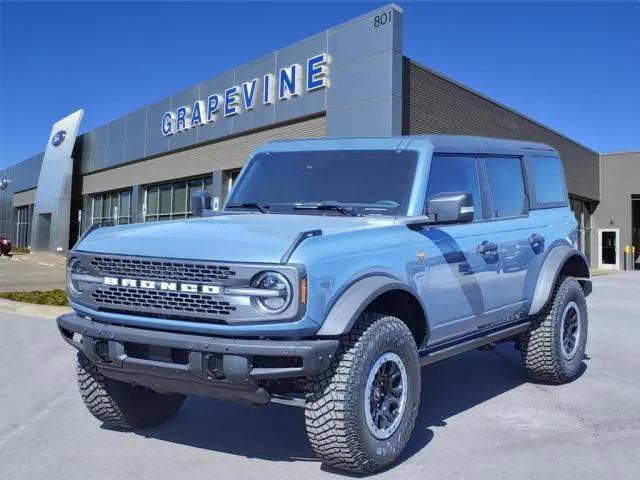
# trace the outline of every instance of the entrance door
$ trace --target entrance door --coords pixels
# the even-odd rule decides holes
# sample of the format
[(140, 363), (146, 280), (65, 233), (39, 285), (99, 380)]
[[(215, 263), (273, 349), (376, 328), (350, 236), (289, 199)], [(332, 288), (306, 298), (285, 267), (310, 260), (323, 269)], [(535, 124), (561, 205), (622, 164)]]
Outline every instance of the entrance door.
[(604, 269), (619, 269), (619, 229), (599, 229), (599, 268)]

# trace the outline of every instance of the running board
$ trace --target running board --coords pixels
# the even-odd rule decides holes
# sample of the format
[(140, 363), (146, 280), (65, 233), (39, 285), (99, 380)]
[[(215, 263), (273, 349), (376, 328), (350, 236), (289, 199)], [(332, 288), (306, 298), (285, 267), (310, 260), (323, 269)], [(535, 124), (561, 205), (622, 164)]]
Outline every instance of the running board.
[(276, 394), (272, 394), (270, 400), (273, 403), (285, 405), (290, 406), (305, 408), (306, 404), (305, 398)]
[(466, 340), (462, 340), (452, 345), (450, 343), (440, 348), (433, 350), (427, 349), (419, 351), (421, 366), (428, 365), (453, 356), (466, 351), (475, 349), (484, 345), (502, 340), (518, 334), (527, 330), (531, 326), (530, 322), (526, 322), (508, 328), (484, 335)]

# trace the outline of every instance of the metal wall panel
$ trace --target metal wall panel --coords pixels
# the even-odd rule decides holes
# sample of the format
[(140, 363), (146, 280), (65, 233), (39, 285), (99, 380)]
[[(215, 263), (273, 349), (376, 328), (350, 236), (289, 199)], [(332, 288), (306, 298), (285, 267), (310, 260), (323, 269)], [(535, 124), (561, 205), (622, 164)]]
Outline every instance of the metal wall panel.
[(8, 187), (4, 190), (0, 190), (0, 234), (4, 234), (9, 235), (13, 239), (16, 234), (16, 216), (13, 202), (15, 193), (26, 190), (33, 189), (37, 186), (39, 174), (43, 159), (43, 153), (40, 153), (8, 168), (0, 171), (0, 178), (6, 178), (10, 180)]
[[(254, 108), (250, 113), (244, 111), (240, 114), (233, 117), (229, 130), (238, 131), (259, 128), (272, 125), (276, 122), (275, 112), (277, 107), (276, 105), (264, 105), (262, 98), (262, 87), (264, 83), (263, 77), (266, 73), (275, 72), (276, 58), (276, 53), (274, 53), (237, 68), (234, 72), (234, 79), (232, 79), (230, 84), (241, 84), (244, 82), (249, 82), (256, 78), (258, 79), (258, 85), (257, 96)], [(201, 89), (206, 101), (206, 96), (217, 91), (211, 89), (214, 85), (203, 83)], [(203, 134), (199, 139), (210, 138), (214, 138), (206, 131), (208, 130), (203, 128), (198, 131)], [(219, 86), (221, 90), (225, 86)]]
[[(171, 96), (153, 104), (147, 107), (147, 114), (145, 142), (145, 156), (150, 156), (168, 152), (169, 147), (169, 139), (161, 134), (161, 119), (163, 114), (172, 109)], [(85, 169), (83, 164), (82, 173), (84, 174), (95, 170)]]
[(13, 196), (13, 207), (19, 207), (34, 204), (36, 196), (36, 188), (28, 190), (21, 192), (15, 193)]
[[(596, 222), (592, 227), (597, 236), (597, 228), (620, 228), (620, 267), (624, 266), (624, 246), (632, 244), (632, 216), (631, 201), (632, 195), (640, 195), (640, 152), (630, 152), (617, 154), (601, 155), (601, 200), (592, 218)], [(636, 254), (640, 254), (639, 245), (635, 245), (636, 249)], [(595, 258), (597, 263), (597, 251)]]
[[(201, 142), (231, 135), (233, 131), (233, 121), (224, 121), (222, 111), (217, 112), (217, 121), (201, 127), (197, 128), (198, 136), (198, 140)], [(223, 95), (225, 89), (233, 85), (235, 81), (235, 70), (217, 76), (213, 78), (200, 83), (200, 91), (205, 100), (209, 95), (216, 94)], [(158, 122), (160, 121), (160, 117), (158, 117)]]
[[(301, 83), (303, 92), (300, 96), (287, 100), (279, 101), (276, 87), (276, 99), (273, 106), (275, 110), (275, 122), (280, 123), (302, 116), (324, 111), (326, 107), (327, 89), (320, 89), (316, 91), (306, 92), (304, 78)], [(274, 71), (276, 76), (281, 69), (296, 63), (301, 64), (302, 72), (306, 71), (305, 60), (322, 52), (328, 52), (327, 33), (323, 32), (298, 42), (288, 47), (278, 50), (276, 54)]]
[[(174, 150), (198, 143), (198, 132), (199, 128), (192, 128), (184, 131), (177, 132), (169, 137), (169, 150)], [(196, 85), (186, 89), (172, 96), (172, 110), (175, 111), (175, 109), (181, 106), (186, 106), (190, 109), (192, 108), (195, 101), (201, 98), (200, 95), (200, 85)], [(158, 116), (158, 124), (159, 126), (161, 116)], [(158, 130), (161, 127), (157, 126)]]
[(271, 140), (294, 138), (318, 138), (326, 135), (326, 122), (323, 116), (263, 130), (178, 152), (84, 176), (82, 190), (83, 195), (123, 188), (130, 186), (154, 183), (241, 167), (255, 148)]
[(598, 201), (600, 197), (599, 174), (599, 155), (595, 152), (532, 120), (406, 58), (404, 65), (404, 85), (405, 91), (403, 113), (403, 130), (405, 134), (415, 135), (422, 134), (452, 134), (473, 135), (537, 141), (549, 144), (560, 152), (564, 165), (570, 194)]
[(111, 122), (107, 126), (107, 143), (106, 166), (111, 167), (120, 164), (124, 161), (124, 155), (126, 131), (126, 117), (122, 117)]
[[(398, 135), (402, 133), (402, 53), (403, 11), (393, 3), (361, 16), (347, 23), (333, 28), (329, 31), (328, 44), (331, 55), (331, 77), (332, 87), (328, 93), (327, 112), (328, 136), (379, 136)], [(376, 23), (382, 16), (386, 19), (384, 24)]]
[[(55, 123), (50, 134), (39, 175), (33, 217), (31, 240), (33, 249), (37, 251), (64, 251), (68, 250), (71, 221), (72, 190), (74, 166), (72, 155), (74, 150), (77, 133), (85, 111), (80, 109)], [(65, 133), (61, 142), (55, 144), (54, 139), (61, 133)]]
[(92, 171), (106, 168), (107, 162), (108, 126), (106, 125), (88, 132), (81, 137), (83, 142), (82, 169), (92, 170)]
[(145, 156), (146, 130), (147, 110), (144, 108), (133, 112), (126, 116), (125, 125), (126, 136), (125, 140), (124, 161), (127, 162), (136, 160)]

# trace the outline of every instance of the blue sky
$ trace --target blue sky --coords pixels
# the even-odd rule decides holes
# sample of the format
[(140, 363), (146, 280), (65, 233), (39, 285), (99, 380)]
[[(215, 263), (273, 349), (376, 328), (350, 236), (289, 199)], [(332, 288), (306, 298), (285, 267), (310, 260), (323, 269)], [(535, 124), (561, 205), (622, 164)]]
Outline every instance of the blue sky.
[[(44, 150), (52, 123), (78, 108), (86, 109), (81, 131), (86, 131), (210, 77), (382, 5), (387, 2), (352, 2), (220, 3), (209, 2), (77, 3), (17, 3), (0, 0), (0, 169)], [(398, 2), (405, 9), (405, 54), (432, 68), (563, 133), (598, 152), (640, 150), (640, 2), (490, 3)]]

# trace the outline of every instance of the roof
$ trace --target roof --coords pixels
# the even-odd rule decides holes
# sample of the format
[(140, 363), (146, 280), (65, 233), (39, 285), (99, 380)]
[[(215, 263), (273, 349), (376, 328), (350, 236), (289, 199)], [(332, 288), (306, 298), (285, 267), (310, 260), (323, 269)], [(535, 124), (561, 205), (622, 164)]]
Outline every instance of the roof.
[(481, 153), (528, 150), (537, 150), (555, 152), (553, 148), (546, 144), (529, 141), (476, 136), (456, 135), (413, 135), (411, 136), (372, 137), (333, 137), (298, 140), (278, 140), (269, 142), (259, 149), (266, 151), (285, 151), (317, 149), (353, 149), (362, 148), (365, 143), (367, 148), (394, 149), (401, 149), (408, 148), (414, 141), (426, 141), (436, 150), (454, 150), (459, 149), (461, 153), (470, 150)]

